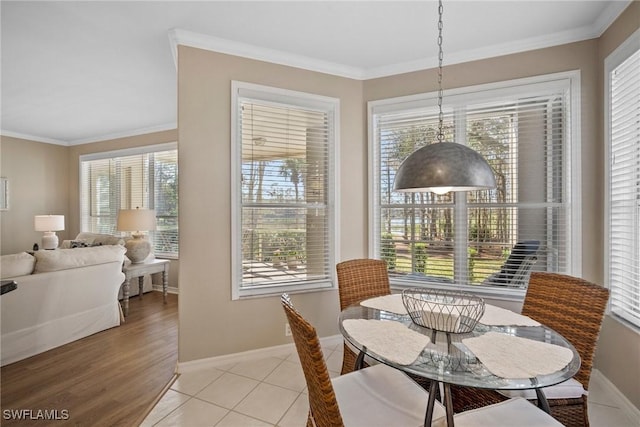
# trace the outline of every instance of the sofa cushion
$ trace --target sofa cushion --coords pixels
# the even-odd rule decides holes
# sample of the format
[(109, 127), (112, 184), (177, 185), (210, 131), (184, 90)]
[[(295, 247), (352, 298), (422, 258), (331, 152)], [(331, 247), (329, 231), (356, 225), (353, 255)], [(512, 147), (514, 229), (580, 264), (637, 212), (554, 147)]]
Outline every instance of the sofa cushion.
[(125, 247), (118, 245), (101, 245), (103, 246), (89, 247), (81, 250), (71, 249), (43, 250), (34, 252), (36, 260), (34, 273), (41, 273), (61, 270), (111, 262), (122, 262), (126, 251)]
[(27, 275), (29, 275), (33, 272), (36, 260), (33, 256), (25, 252), (15, 254), (3, 255), (0, 258), (0, 275), (3, 279)]

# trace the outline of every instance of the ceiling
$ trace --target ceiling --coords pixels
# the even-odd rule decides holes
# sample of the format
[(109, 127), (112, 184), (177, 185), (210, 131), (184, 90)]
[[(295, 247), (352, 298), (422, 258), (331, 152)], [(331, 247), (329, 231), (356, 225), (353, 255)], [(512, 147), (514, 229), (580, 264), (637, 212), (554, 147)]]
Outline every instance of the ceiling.
[[(1, 130), (3, 135), (65, 145), (71, 145), (176, 128), (177, 107), (175, 49), (178, 43), (359, 79), (366, 79), (437, 66), (437, 2), (433, 1), (142, 1), (2, 1), (0, 5), (1, 23)], [(631, 1), (557, 0), (468, 1), (444, 0), (443, 43), (445, 65), (599, 37)]]

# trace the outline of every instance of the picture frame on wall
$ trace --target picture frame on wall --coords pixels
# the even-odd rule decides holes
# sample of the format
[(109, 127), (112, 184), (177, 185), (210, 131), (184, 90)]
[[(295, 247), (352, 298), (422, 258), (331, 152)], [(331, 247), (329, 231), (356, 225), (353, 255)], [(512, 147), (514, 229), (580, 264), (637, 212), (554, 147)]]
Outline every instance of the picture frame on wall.
[(8, 184), (8, 179), (4, 177), (0, 177), (0, 210), (8, 210), (9, 208)]

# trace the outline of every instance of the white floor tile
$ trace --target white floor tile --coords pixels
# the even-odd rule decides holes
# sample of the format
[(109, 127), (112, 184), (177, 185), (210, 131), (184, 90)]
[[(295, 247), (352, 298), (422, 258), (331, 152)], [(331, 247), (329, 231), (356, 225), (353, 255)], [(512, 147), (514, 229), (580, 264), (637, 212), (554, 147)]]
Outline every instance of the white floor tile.
[(190, 396), (178, 392), (173, 390), (169, 389), (144, 420), (140, 427), (151, 427), (167, 415), (190, 399)]
[(193, 396), (213, 381), (222, 375), (224, 371), (214, 368), (209, 368), (180, 374), (174, 383), (172, 384), (171, 389)]
[(231, 370), (237, 363), (238, 362), (231, 362), (233, 363), (229, 363), (218, 366), (215, 367), (220, 370), (227, 371)]
[(306, 387), (306, 384), (304, 374), (300, 364), (296, 364), (285, 360), (278, 366), (274, 370), (271, 374), (265, 378), (264, 382), (275, 385), (295, 391), (300, 392)]
[(321, 346), (323, 353), (330, 353), (334, 351), (339, 346), (335, 343), (330, 343), (332, 344), (325, 343), (321, 343)]
[(233, 409), (243, 414), (260, 419), (273, 424), (277, 423), (291, 406), (300, 393), (265, 383), (261, 383), (244, 399)]
[(293, 404), (278, 423), (278, 427), (298, 427), (305, 426), (308, 416), (309, 407), (308, 400), (308, 396), (305, 394), (300, 394)]
[[(272, 427), (275, 425), (268, 423), (264, 422), (233, 411), (230, 411), (215, 427)], [(301, 427), (301, 425), (297, 427)]]
[(228, 371), (230, 372), (248, 377), (260, 381), (267, 377), (283, 360), (275, 357), (268, 357), (266, 358), (241, 362), (237, 364)]
[(194, 398), (191, 399), (175, 410), (157, 424), (156, 427), (166, 427), (170, 426), (183, 427), (187, 426), (192, 427), (205, 427), (214, 426), (228, 414), (228, 410), (204, 401)]
[(330, 371), (335, 371), (340, 372), (342, 368), (343, 359), (343, 355), (341, 351), (334, 351), (331, 355), (327, 357), (325, 354), (326, 362), (327, 366)]
[(197, 397), (222, 407), (232, 409), (254, 389), (260, 382), (246, 377), (226, 372), (198, 393)]
[[(142, 427), (161, 426), (182, 426), (195, 427), (216, 425), (222, 427), (261, 427), (268, 426), (289, 427), (305, 425), (308, 411), (308, 398), (306, 385), (297, 353), (291, 352), (278, 357), (267, 357), (257, 360), (230, 364), (180, 375), (176, 381), (144, 421)], [(640, 427), (640, 421), (630, 419), (612, 397), (592, 382), (589, 392), (589, 418), (592, 427)], [(323, 347), (331, 378), (339, 376), (342, 363), (342, 345)]]
[(589, 421), (591, 427), (640, 427), (640, 420), (633, 421), (627, 417), (625, 413), (621, 409), (594, 403), (594, 404), (589, 403), (588, 407), (589, 413)]
[(298, 364), (300, 367), (301, 365), (301, 364), (299, 356), (297, 352), (295, 352), (291, 354), (284, 360)]

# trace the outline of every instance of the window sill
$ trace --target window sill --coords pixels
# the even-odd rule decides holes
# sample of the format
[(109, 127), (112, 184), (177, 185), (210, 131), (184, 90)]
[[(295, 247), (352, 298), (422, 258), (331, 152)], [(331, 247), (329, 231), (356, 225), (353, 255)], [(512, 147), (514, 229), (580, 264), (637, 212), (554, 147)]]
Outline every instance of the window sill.
[(405, 289), (410, 288), (421, 288), (437, 290), (450, 290), (470, 293), (485, 298), (514, 302), (522, 302), (526, 294), (526, 289), (502, 288), (477, 285), (460, 285), (449, 283), (442, 283), (411, 280), (391, 279), (391, 288), (400, 292)]
[(254, 298), (280, 296), (281, 294), (286, 293), (292, 294), (323, 291), (336, 289), (336, 288), (331, 280), (321, 280), (323, 281), (306, 282), (302, 282), (274, 285), (261, 285), (250, 288), (246, 287), (238, 290), (235, 290), (239, 288), (234, 287), (234, 293), (231, 300), (238, 300)]

